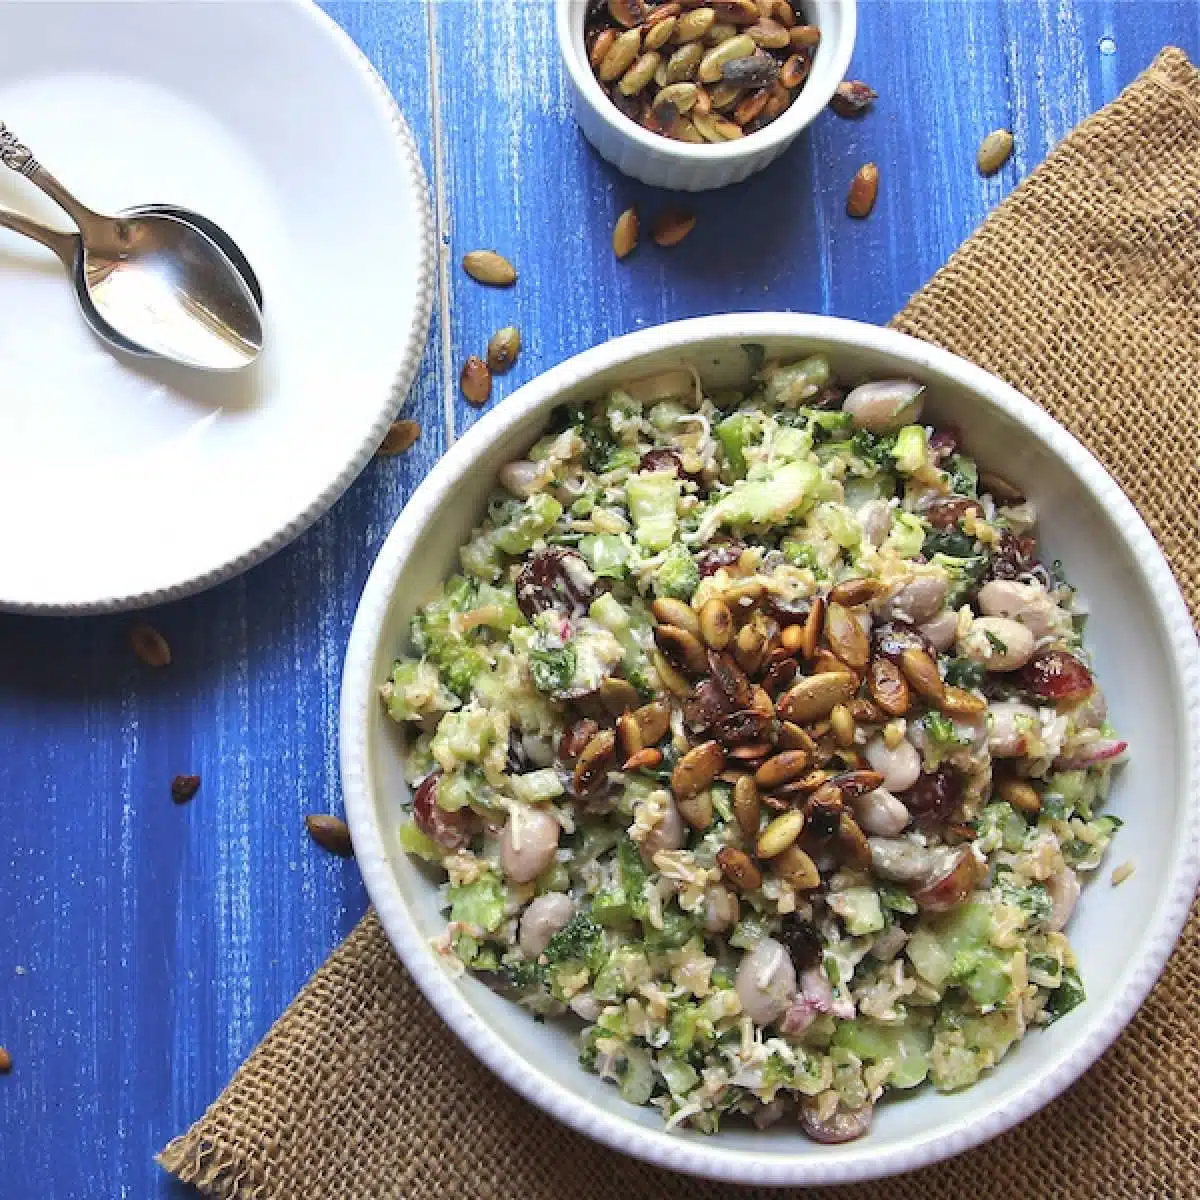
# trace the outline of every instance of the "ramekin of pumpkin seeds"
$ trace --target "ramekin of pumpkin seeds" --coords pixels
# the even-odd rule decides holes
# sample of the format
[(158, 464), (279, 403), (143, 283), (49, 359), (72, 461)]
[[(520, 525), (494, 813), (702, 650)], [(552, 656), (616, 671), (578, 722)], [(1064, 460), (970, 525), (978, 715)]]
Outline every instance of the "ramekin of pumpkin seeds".
[(704, 190), (740, 180), (770, 163), (829, 102), (848, 65), (855, 32), (854, 0), (559, 0), (559, 39), (576, 93), (576, 115), (586, 137), (615, 166), (646, 183), (685, 190)]

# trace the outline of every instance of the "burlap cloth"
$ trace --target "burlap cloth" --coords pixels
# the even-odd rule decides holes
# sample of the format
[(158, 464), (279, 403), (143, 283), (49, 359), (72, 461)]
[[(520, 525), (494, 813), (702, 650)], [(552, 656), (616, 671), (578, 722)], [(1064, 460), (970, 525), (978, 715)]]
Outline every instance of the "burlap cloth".
[[(1170, 558), (1194, 614), (1200, 614), (1197, 514), (1200, 497), (1200, 75), (1179, 50), (1169, 50), (1117, 100), (1072, 133), (908, 305), (893, 324), (983, 365), (1043, 405), (1097, 454), (1136, 503)], [(497, 1082), (449, 1033), (400, 965), (372, 912), (321, 968), (201, 1120), (160, 1154), (164, 1168), (212, 1196), (320, 1200), (407, 1197), (518, 1197), (522, 1200), (680, 1200), (751, 1194), (661, 1172), (625, 1159), (555, 1123)], [(1111, 1050), (1067, 1095), (1010, 1133), (963, 1157), (889, 1182), (813, 1192), (842, 1200), (1010, 1200), (1011, 1196), (1111, 1200), (1200, 1197), (1200, 919), (1194, 914), (1181, 944), (1139, 1016)]]

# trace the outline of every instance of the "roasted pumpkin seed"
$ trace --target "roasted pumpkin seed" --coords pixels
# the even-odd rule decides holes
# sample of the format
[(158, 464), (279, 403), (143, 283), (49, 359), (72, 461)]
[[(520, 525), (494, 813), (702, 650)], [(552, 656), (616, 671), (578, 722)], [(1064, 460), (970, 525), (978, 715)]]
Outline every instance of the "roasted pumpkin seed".
[(1028, 815), (1036, 815), (1042, 811), (1041, 797), (1035, 788), (1025, 780), (1008, 778), (1000, 780), (996, 786), (996, 792), (999, 799), (1010, 804), (1019, 811)]
[(724, 767), (725, 753), (716, 741), (709, 741), (692, 748), (679, 759), (672, 773), (671, 788), (677, 800), (691, 796), (710, 787), (717, 775)]
[(793, 809), (774, 818), (759, 835), (756, 842), (756, 857), (763, 859), (772, 859), (795, 842), (804, 828), (805, 818), (802, 811)]
[(840, 117), (851, 119), (862, 115), (872, 106), (878, 94), (864, 82), (856, 80), (847, 80), (839, 84), (830, 102), (831, 109)]
[(349, 829), (344, 820), (331, 814), (310, 814), (305, 817), (305, 825), (312, 840), (323, 849), (341, 857), (351, 857), (354, 852)]
[(757, 786), (751, 775), (741, 775), (734, 786), (732, 802), (733, 815), (743, 835), (748, 839), (757, 837), (761, 820), (761, 802)]
[(672, 666), (659, 650), (655, 649), (650, 652), (651, 661), (664, 687), (670, 692), (678, 697), (685, 698), (691, 695), (692, 689), (688, 680), (677, 670)]
[(836, 705), (848, 701), (854, 694), (858, 686), (857, 676), (845, 671), (819, 674), (803, 679), (796, 684), (777, 701), (776, 710), (781, 717), (801, 725), (826, 718)]
[(684, 13), (678, 19), (673, 37), (675, 42), (681, 44), (696, 42), (705, 37), (716, 22), (716, 13), (711, 7), (700, 7)]
[(641, 55), (622, 77), (618, 86), (620, 91), (627, 96), (638, 95), (652, 80), (661, 61), (660, 57), (654, 50)]
[(800, 624), (793, 624), (785, 627), (780, 633), (780, 643), (789, 653), (794, 654), (800, 651), (804, 643), (804, 626)]
[(575, 765), (573, 779), (575, 791), (578, 795), (585, 795), (597, 790), (604, 780), (608, 771), (615, 765), (616, 749), (616, 736), (613, 730), (601, 730), (585, 746)]
[(631, 714), (626, 712), (619, 717), (616, 724), (616, 734), (622, 756), (627, 760), (646, 747), (639, 724)]
[(745, 25), (753, 23), (760, 19), (762, 14), (755, 0), (709, 0), (719, 21), (737, 25)]
[(735, 847), (725, 846), (716, 854), (716, 862), (724, 877), (739, 891), (746, 892), (758, 889), (762, 884), (762, 874), (751, 858), (743, 851)]
[(900, 658), (900, 666), (907, 680), (919, 695), (939, 703), (944, 697), (945, 684), (940, 675), (936, 661), (925, 650), (911, 647), (902, 651)]
[(821, 33), (819, 27), (811, 25), (798, 25), (792, 28), (789, 35), (792, 48), (796, 50), (813, 49), (818, 46), (821, 40)]
[(645, 0), (608, 0), (608, 10), (614, 20), (619, 24), (627, 28), (631, 28), (638, 25), (644, 21), (648, 14), (648, 6)]
[(462, 264), (464, 271), (476, 281), (489, 286), (505, 287), (513, 285), (517, 278), (517, 273), (511, 262), (496, 252), (489, 250), (470, 251), (463, 257)]
[(825, 605), (824, 597), (816, 596), (812, 600), (808, 614), (803, 627), (803, 635), (798, 649), (801, 656), (806, 659), (811, 659), (816, 652), (821, 631), (824, 625)]
[(819, 870), (810, 855), (793, 842), (771, 861), (772, 873), (798, 891), (810, 891), (819, 887), (821, 882)]
[(748, 35), (742, 34), (728, 39), (713, 47), (704, 57), (698, 69), (699, 81), (706, 83), (715, 83), (722, 79), (726, 64), (736, 59), (748, 57), (754, 54), (757, 48), (753, 40)]
[(747, 36), (751, 37), (759, 47), (766, 49), (784, 49), (790, 46), (789, 30), (770, 17), (764, 17), (746, 30)]
[(790, 56), (783, 65), (779, 75), (779, 82), (790, 91), (800, 88), (806, 81), (811, 71), (812, 55), (810, 51), (802, 50)]
[(848, 666), (856, 670), (865, 669), (870, 657), (870, 645), (868, 635), (856, 613), (841, 603), (831, 601), (827, 606), (825, 621), (825, 636), (834, 655)]
[(6, 1048), (0, 1046), (0, 1074), (6, 1074), (10, 1073), (13, 1067), (13, 1059), (10, 1051)]
[(695, 106), (698, 95), (697, 85), (690, 82), (679, 82), (665, 87), (655, 96), (652, 105), (665, 121), (670, 114), (678, 115), (690, 112)]
[(678, 669), (693, 676), (699, 676), (705, 673), (708, 667), (708, 657), (702, 644), (694, 634), (687, 630), (671, 625), (657, 625), (653, 631), (656, 643), (669, 662)]
[(990, 494), (998, 505), (1018, 505), (1024, 503), (1026, 498), (1022, 491), (1003, 477), (990, 472), (981, 472), (978, 479), (980, 494)]
[(169, 644), (160, 632), (148, 623), (139, 623), (130, 628), (129, 637), (132, 648), (137, 658), (147, 665), (156, 668), (162, 668), (171, 664), (172, 656)]
[(778, 743), (781, 748), (787, 750), (803, 750), (811, 756), (815, 756), (817, 749), (817, 745), (811, 736), (799, 725), (794, 722), (785, 720), (779, 723), (778, 736)]
[(668, 703), (661, 701), (654, 701), (635, 710), (633, 716), (640, 728), (643, 742), (647, 746), (657, 744), (669, 731), (671, 710)]
[(706, 603), (699, 614), (699, 626), (701, 635), (708, 646), (715, 650), (721, 651), (727, 647), (733, 636), (734, 628), (732, 615), (727, 604), (721, 598), (713, 598)]
[(653, 770), (662, 764), (664, 756), (659, 749), (652, 747), (646, 747), (632, 755), (623, 763), (622, 770), (628, 772), (640, 770)]
[(618, 259), (624, 259), (636, 248), (639, 234), (639, 221), (636, 207), (630, 207), (621, 214), (617, 221), (614, 229), (612, 241), (614, 253)]
[(696, 215), (680, 208), (672, 207), (664, 210), (656, 217), (652, 227), (651, 235), (654, 242), (661, 247), (672, 247), (680, 243), (690, 234), (696, 223)]
[(746, 126), (758, 118), (765, 108), (771, 94), (769, 88), (762, 88), (747, 95), (738, 103), (733, 112), (733, 118), (736, 123), (742, 126)]
[(869, 690), (874, 701), (886, 714), (895, 717), (903, 716), (908, 710), (911, 700), (911, 695), (908, 683), (898, 666), (886, 658), (876, 658), (870, 664), (867, 681)]
[(496, 332), (489, 341), (487, 351), (487, 364), (493, 375), (506, 373), (514, 365), (521, 350), (521, 339), (519, 331), (513, 326), (507, 326)]
[(407, 418), (393, 422), (376, 452), (378, 456), (391, 456), (403, 453), (412, 447), (419, 438), (421, 433), (421, 425), (417, 422)]
[(638, 706), (641, 698), (636, 688), (627, 680), (614, 676), (609, 676), (600, 683), (598, 693), (602, 705), (610, 715), (617, 716)]
[(859, 169), (852, 182), (848, 193), (847, 212), (849, 216), (859, 219), (867, 217), (873, 209), (878, 194), (879, 178), (879, 169), (875, 163), (867, 163)]
[(685, 630), (694, 636), (701, 633), (700, 621), (693, 609), (685, 603), (677, 599), (669, 597), (660, 597), (653, 602), (651, 610), (657, 622), (667, 625), (672, 625)]
[(837, 849), (842, 859), (847, 865), (859, 869), (868, 869), (871, 864), (871, 852), (867, 838), (855, 820), (847, 812), (843, 812), (839, 819), (835, 837)]
[(486, 404), (490, 397), (492, 385), (491, 374), (485, 362), (477, 356), (471, 355), (465, 362), (460, 375), (460, 388), (465, 399), (476, 407)]
[(677, 807), (681, 816), (688, 825), (699, 831), (705, 830), (711, 826), (714, 812), (711, 791), (705, 790), (693, 795), (677, 798)]
[(977, 154), (977, 166), (982, 175), (989, 176), (999, 171), (1008, 160), (1012, 153), (1014, 142), (1013, 135), (1008, 130), (1000, 129), (992, 132), (983, 139)]
[(942, 711), (951, 715), (967, 717), (977, 715), (985, 711), (987, 707), (987, 700), (971, 692), (955, 686), (945, 686), (941, 699), (937, 703)]
[(857, 729), (855, 721), (848, 707), (843, 704), (836, 705), (829, 716), (833, 734), (838, 746), (843, 749), (850, 749), (854, 747)]
[(655, 51), (660, 49), (672, 38), (678, 19), (674, 17), (668, 17), (647, 26), (644, 36), (643, 45), (648, 50)]
[(805, 750), (786, 750), (769, 759), (758, 768), (755, 774), (755, 783), (762, 791), (770, 791), (805, 774), (810, 762), (810, 756)]
[(828, 599), (832, 602), (848, 607), (853, 607), (864, 604), (878, 594), (880, 587), (879, 581), (869, 577), (856, 577), (844, 580), (831, 589)]
[(704, 54), (704, 48), (699, 41), (691, 41), (677, 49), (666, 62), (664, 74), (666, 85), (693, 80)]
[(706, 115), (694, 110), (692, 119), (696, 128), (706, 141), (713, 144), (717, 144), (743, 137), (743, 131), (736, 123), (726, 120), (715, 113)]
[(201, 784), (201, 777), (197, 774), (181, 775), (174, 776), (170, 786), (170, 791), (173, 802), (180, 805), (189, 802), (197, 793)]
[(600, 65), (598, 75), (603, 83), (613, 83), (624, 75), (637, 59), (641, 49), (641, 34), (639, 29), (633, 28), (626, 30), (615, 39)]
[(618, 36), (618, 30), (608, 27), (599, 32), (591, 42), (589, 52), (589, 62), (594, 71), (598, 69)]
[(750, 56), (733, 59), (722, 66), (721, 78), (724, 83), (740, 88), (763, 88), (773, 82), (780, 74), (780, 66), (777, 59), (760, 49)]

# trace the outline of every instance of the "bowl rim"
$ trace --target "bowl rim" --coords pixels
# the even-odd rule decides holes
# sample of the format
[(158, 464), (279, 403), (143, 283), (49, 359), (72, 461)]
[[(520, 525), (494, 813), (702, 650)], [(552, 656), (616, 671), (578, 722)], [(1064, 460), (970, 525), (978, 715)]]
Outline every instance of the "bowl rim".
[[(1200, 655), (1191, 619), (1166, 560), (1137, 511), (1095, 457), (1039, 407), (990, 373), (947, 351), (893, 330), (842, 319), (794, 313), (743, 313), (701, 317), (652, 327), (607, 341), (556, 366), (521, 387), (451, 447), (416, 490), (389, 533), (372, 568), (355, 617), (345, 661), (340, 702), (340, 757), (346, 810), (364, 882), (389, 939), (427, 1000), (475, 1056), (524, 1098), (567, 1125), (613, 1149), (668, 1169), (731, 1183), (775, 1186), (849, 1183), (909, 1171), (964, 1152), (1008, 1130), (1064, 1091), (1104, 1052), (1133, 1017), (1163, 969), (1188, 916), (1200, 876)], [(1058, 458), (1107, 510), (1147, 582), (1176, 666), (1173, 688), (1187, 737), (1179, 748), (1184, 803), (1174, 866), (1147, 925), (1142, 951), (1112, 994), (1093, 1009), (1057, 1066), (1021, 1085), (982, 1114), (960, 1119), (894, 1147), (872, 1151), (868, 1138), (860, 1155), (835, 1161), (817, 1157), (766, 1159), (722, 1146), (719, 1139), (698, 1140), (643, 1127), (632, 1120), (603, 1110), (528, 1064), (478, 1016), (462, 991), (441, 966), (411, 919), (387, 858), (369, 783), (368, 724), (378, 681), (373, 676), (379, 638), (395, 588), (430, 515), (498, 436), (549, 409), (561, 393), (606, 370), (657, 352), (678, 351), (706, 343), (778, 337), (821, 340), (907, 358), (915, 367), (946, 375), (1020, 424)]]
[(751, 136), (717, 145), (695, 145), (652, 133), (622, 115), (601, 88), (589, 66), (581, 58), (574, 40), (576, 10), (585, 12), (585, 0), (556, 0), (556, 32), (560, 53), (578, 93), (611, 130), (654, 155), (682, 163), (697, 164), (729, 163), (757, 157), (766, 151), (783, 148), (823, 112), (848, 70), (857, 35), (857, 0), (819, 0), (822, 4), (842, 10), (839, 37), (834, 43), (827, 73), (830, 81), (828, 88), (811, 89), (807, 82), (793, 103), (779, 117)]

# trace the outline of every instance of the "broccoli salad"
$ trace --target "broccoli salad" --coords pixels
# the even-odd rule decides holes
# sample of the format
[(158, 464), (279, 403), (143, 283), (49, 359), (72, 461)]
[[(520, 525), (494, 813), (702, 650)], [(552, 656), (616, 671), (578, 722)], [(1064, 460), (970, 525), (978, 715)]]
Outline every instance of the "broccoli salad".
[(982, 469), (954, 429), (922, 422), (924, 388), (906, 379), (839, 381), (821, 355), (779, 364), (757, 355), (743, 390), (708, 390), (689, 366), (629, 381), (581, 409), (561, 409), (525, 459), (506, 464), (455, 573), (412, 617), (411, 647), (381, 691), (390, 716), (405, 728), (412, 808), (399, 833), (405, 848), (441, 878), (448, 923), (433, 945), (449, 970), (468, 969), (534, 1015), (578, 1025), (581, 1066), (614, 1083), (628, 1102), (658, 1107), (667, 1124), (714, 1134), (724, 1119), (795, 1123), (810, 1139), (836, 1143), (864, 1135), (880, 1098), (926, 1085), (948, 1092), (972, 1085), (1031, 1030), (1059, 1019), (1085, 999), (1080, 969), (1065, 932), (1085, 876), (1099, 867), (1120, 820), (1103, 812), (1111, 770), (1127, 751), (1110, 726), (1083, 642), (1084, 607), (1060, 568), (1039, 558), (1034, 509), (1017, 485)]

